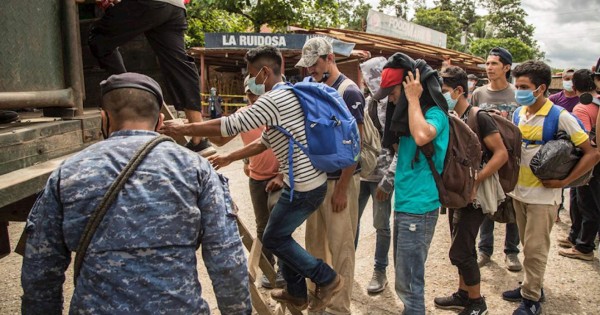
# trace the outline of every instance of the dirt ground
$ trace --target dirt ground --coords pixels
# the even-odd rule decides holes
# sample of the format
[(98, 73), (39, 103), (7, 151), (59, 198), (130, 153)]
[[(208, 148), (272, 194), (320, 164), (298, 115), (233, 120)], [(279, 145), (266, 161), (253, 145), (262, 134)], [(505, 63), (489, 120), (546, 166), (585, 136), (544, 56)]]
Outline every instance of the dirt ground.
[[(562, 211), (560, 215), (562, 222), (555, 225), (551, 237), (552, 241), (544, 286), (547, 301), (543, 304), (543, 314), (600, 314), (600, 265), (597, 252), (594, 261), (590, 262), (565, 258), (558, 255), (558, 249), (555, 240), (566, 233), (570, 225), (568, 211)], [(361, 221), (360, 240), (356, 255), (355, 281), (353, 285), (353, 314), (399, 314), (402, 309), (402, 304), (394, 292), (394, 267), (388, 267), (387, 273), (390, 284), (380, 295), (368, 295), (365, 288), (372, 274), (374, 249), (376, 236), (372, 223), (371, 205), (369, 202)], [(452, 311), (445, 311), (434, 308), (433, 301), (434, 296), (444, 295), (454, 292), (457, 287), (457, 270), (449, 263), (448, 252), (450, 240), (447, 215), (440, 215), (426, 266), (426, 305), (428, 314), (456, 314)], [(504, 301), (500, 296), (503, 291), (515, 288), (523, 277), (523, 272), (510, 272), (505, 268), (503, 255), (504, 227), (498, 224), (496, 228), (495, 249), (491, 264), (482, 268), (482, 292), (486, 299), (490, 314), (511, 314), (517, 304)], [(0, 260), (0, 314), (19, 314), (22, 291), (20, 283), (21, 256), (13, 253)], [(221, 171), (229, 178), (233, 197), (240, 208), (240, 218), (255, 232), (255, 223), (247, 186), (247, 179), (242, 170), (242, 162), (236, 162)], [(209, 278), (198, 254), (199, 261), (198, 266), (200, 280), (203, 286), (203, 296), (211, 305), (213, 313), (220, 314), (217, 308)], [(67, 273), (64, 289), (66, 315), (73, 289), (72, 280), (72, 266)], [(25, 223), (10, 223), (9, 229), (12, 247), (16, 244)], [(220, 149), (219, 152), (228, 152), (241, 146), (241, 142), (238, 138)], [(303, 244), (304, 237), (304, 225), (295, 234), (296, 239)], [(268, 291), (260, 289), (268, 297)]]

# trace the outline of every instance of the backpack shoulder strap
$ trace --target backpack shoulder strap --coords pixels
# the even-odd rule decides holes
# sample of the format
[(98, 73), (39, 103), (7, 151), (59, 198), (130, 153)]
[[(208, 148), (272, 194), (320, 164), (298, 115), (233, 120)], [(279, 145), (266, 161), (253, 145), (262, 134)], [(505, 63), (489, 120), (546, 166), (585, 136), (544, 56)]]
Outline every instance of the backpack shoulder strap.
[(542, 135), (542, 145), (554, 139), (554, 136), (558, 130), (559, 118), (560, 114), (564, 109), (561, 107), (553, 104), (547, 115), (544, 120), (543, 124)]
[(98, 205), (90, 217), (83, 232), (76, 251), (76, 256), (74, 262), (74, 283), (76, 284), (87, 249), (98, 227), (102, 221), (108, 209), (112, 204), (127, 181), (151, 150), (160, 143), (166, 141), (174, 141), (172, 138), (162, 135), (154, 138), (145, 144), (141, 146), (111, 185)]
[(352, 85), (356, 85), (351, 79), (347, 78), (345, 80), (341, 82), (342, 83), (338, 86), (337, 90), (340, 96), (343, 98), (343, 96), (347, 88)]
[(469, 106), (468, 111), (467, 121), (467, 125), (471, 128), (472, 131), (476, 133), (479, 138), (479, 122), (477, 114), (479, 113), (479, 107)]
[(512, 120), (514, 124), (518, 127), (520, 122), (520, 114), (523, 108), (523, 106), (519, 106), (513, 113), (513, 115)]
[(295, 145), (302, 150), (302, 151), (308, 157), (308, 149), (294, 138), (289, 132), (280, 126), (271, 126), (280, 132), (288, 138), (288, 175), (290, 183), (290, 202), (293, 200), (294, 188), (293, 160), (294, 146)]

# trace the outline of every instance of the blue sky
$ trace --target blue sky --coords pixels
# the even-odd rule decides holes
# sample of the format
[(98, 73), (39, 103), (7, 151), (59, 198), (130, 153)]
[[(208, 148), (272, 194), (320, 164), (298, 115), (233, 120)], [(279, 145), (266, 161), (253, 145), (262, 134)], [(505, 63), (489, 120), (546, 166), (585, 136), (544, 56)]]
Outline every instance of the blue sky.
[[(582, 68), (589, 68), (595, 64), (600, 55), (600, 0), (522, 0), (522, 6), (529, 16), (525, 20), (536, 27), (534, 37), (538, 42), (542, 50), (546, 52), (546, 62), (555, 68), (563, 68), (572, 67), (577, 69)], [(379, 0), (367, 0), (376, 10)], [(433, 6), (433, 0), (427, 0), (428, 6)], [(479, 14), (486, 14), (482, 10)]]

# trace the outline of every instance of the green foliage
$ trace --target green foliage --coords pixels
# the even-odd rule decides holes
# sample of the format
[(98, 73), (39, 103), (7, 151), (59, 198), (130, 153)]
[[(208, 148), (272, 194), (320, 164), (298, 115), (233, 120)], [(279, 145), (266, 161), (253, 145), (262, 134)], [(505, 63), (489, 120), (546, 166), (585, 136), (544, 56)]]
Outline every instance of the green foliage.
[(534, 52), (532, 58), (541, 59), (546, 55), (540, 50), (536, 40), (533, 39), (534, 26), (529, 24), (525, 20), (527, 14), (521, 6), (521, 0), (484, 0), (484, 6), (490, 11), (487, 20), (491, 27), (491, 36), (499, 38), (516, 38), (520, 40), (525, 44), (532, 48)]
[(407, 14), (410, 9), (415, 10), (422, 8), (426, 8), (425, 0), (410, 0), (412, 1), (404, 0), (380, 0), (379, 4), (377, 9), (381, 12), (387, 11), (391, 9), (394, 11), (395, 16), (400, 18), (407, 19)]
[(439, 7), (429, 9), (425, 8), (417, 9), (415, 16), (412, 22), (447, 34), (447, 47), (451, 49), (456, 49), (460, 48), (461, 25), (457, 17), (452, 11), (444, 10)]
[(185, 35), (185, 42), (187, 47), (191, 47), (204, 46), (204, 32), (246, 32), (251, 25), (248, 20), (240, 16), (232, 14), (222, 10), (209, 9), (201, 1), (193, 0), (187, 7), (187, 15), (188, 29)]
[(262, 25), (266, 24), (278, 31), (285, 31), (288, 26), (292, 25), (296, 25), (309, 28), (333, 26), (338, 24), (338, 2), (334, 0), (225, 0), (196, 0), (202, 3), (209, 9), (216, 9), (221, 10), (244, 17), (250, 22), (254, 31), (259, 32)]
[(365, 31), (366, 27), (366, 21), (369, 11), (373, 7), (368, 3), (363, 0), (345, 0), (340, 2), (339, 8), (340, 8), (339, 14), (340, 26), (349, 29), (361, 31)]
[(519, 39), (515, 38), (484, 38), (475, 40), (470, 43), (469, 51), (475, 55), (486, 59), (488, 54), (491, 49), (498, 46), (503, 47), (509, 50), (513, 57), (513, 62), (521, 62), (536, 58), (536, 53), (535, 49), (524, 43)]

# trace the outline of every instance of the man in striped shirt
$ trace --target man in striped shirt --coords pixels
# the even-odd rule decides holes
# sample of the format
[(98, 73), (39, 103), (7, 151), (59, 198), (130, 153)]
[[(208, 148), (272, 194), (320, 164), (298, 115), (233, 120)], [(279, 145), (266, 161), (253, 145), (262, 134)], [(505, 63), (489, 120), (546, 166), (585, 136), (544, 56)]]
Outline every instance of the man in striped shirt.
[[(293, 153), (294, 194), (291, 200), (288, 155), (288, 140), (285, 135), (273, 128), (266, 128), (261, 137), (246, 147), (230, 154), (231, 162), (258, 154), (269, 148), (273, 150), (281, 168), (280, 172), (284, 174), (284, 187), (280, 198), (272, 211), (263, 236), (263, 245), (283, 261), (283, 275), (287, 283), (286, 288), (273, 290), (270, 295), (276, 300), (287, 303), (301, 310), (308, 306), (308, 298), (305, 278), (310, 278), (317, 286), (315, 303), (311, 303), (311, 311), (323, 310), (333, 296), (342, 289), (344, 281), (329, 265), (311, 255), (294, 240), (291, 235), (323, 202), (327, 189), (327, 175), (313, 167), (308, 157), (296, 147)], [(281, 71), (282, 57), (278, 49), (271, 46), (262, 46), (247, 51), (246, 58), (249, 76), (248, 86), (253, 94), (261, 96), (251, 108), (222, 118), (200, 123), (181, 125), (170, 125), (162, 128), (161, 132), (171, 135), (221, 136), (228, 137), (263, 126), (280, 126), (292, 135), (300, 144), (307, 145), (304, 116), (300, 103), (293, 91), (284, 89), (274, 90), (275, 85), (283, 84)]]
[[(561, 196), (561, 188), (566, 186), (592, 168), (598, 160), (598, 154), (591, 145), (587, 134), (579, 125), (575, 118), (565, 111), (561, 111), (559, 118), (558, 129), (566, 132), (575, 146), (581, 149), (584, 153), (581, 159), (566, 178), (561, 180), (540, 180), (533, 173), (529, 166), (531, 160), (539, 150), (541, 145), (523, 143), (521, 157), (521, 163), (518, 181), (514, 191), (509, 194), (513, 199), (519, 234), (523, 247), (524, 259), (523, 263), (525, 275), (522, 285), (514, 290), (503, 292), (503, 298), (510, 301), (522, 300), (520, 306), (514, 311), (513, 315), (521, 315), (541, 314), (540, 302), (544, 275), (550, 246), (550, 233), (555, 221), (558, 206)], [(522, 107), (520, 111), (515, 111), (513, 115), (519, 115), (519, 127), (524, 139), (535, 141), (542, 140), (544, 121), (550, 110), (554, 105), (546, 96), (551, 80), (551, 67), (540, 61), (528, 61), (514, 68), (513, 74), (516, 79), (515, 88), (515, 99)]]
[[(360, 168), (355, 164), (344, 169), (327, 174), (327, 194), (325, 200), (314, 214), (308, 219), (306, 229), (306, 248), (310, 253), (332, 265), (337, 272), (344, 276), (345, 285), (340, 294), (335, 297), (327, 307), (326, 311), (333, 314), (350, 314), (355, 261), (355, 242), (358, 220), (358, 200), (360, 177)], [(324, 37), (315, 37), (307, 41), (303, 48), (302, 57), (296, 66), (307, 69), (312, 81), (323, 83), (336, 89), (345, 102), (348, 109), (356, 119), (358, 127), (362, 135), (363, 117), (365, 100), (363, 94), (355, 83), (340, 72), (335, 62), (335, 57), (331, 43)]]

